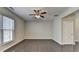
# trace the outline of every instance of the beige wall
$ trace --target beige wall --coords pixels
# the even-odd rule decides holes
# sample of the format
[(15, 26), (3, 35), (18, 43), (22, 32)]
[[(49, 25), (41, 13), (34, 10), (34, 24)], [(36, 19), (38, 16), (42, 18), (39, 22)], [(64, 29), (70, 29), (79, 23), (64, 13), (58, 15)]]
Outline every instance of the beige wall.
[[(75, 14), (71, 14), (67, 16), (62, 19), (62, 27), (63, 31), (62, 29), (63, 34), (62, 32), (63, 36), (62, 34), (63, 38), (62, 36), (63, 40), (62, 38), (63, 42), (62, 42), (64, 45), (69, 44), (73, 44), (74, 46), (75, 42), (74, 39), (75, 35), (74, 37), (75, 33), (74, 35), (75, 31), (74, 33), (75, 25), (74, 27), (75, 23), (74, 21), (75, 19)], [(71, 35), (72, 33), (72, 37)]]
[(79, 42), (79, 12), (78, 10), (75, 14), (75, 41), (78, 42)]
[(0, 14), (3, 14), (4, 15), (12, 18), (15, 19), (16, 23), (16, 29), (14, 30), (16, 30), (15, 34), (15, 38), (13, 42), (11, 42), (8, 44), (7, 44), (0, 46), (0, 51), (3, 51), (8, 48), (21, 41), (24, 39), (24, 21), (12, 13), (10, 12), (5, 8), (0, 8)]
[(28, 39), (52, 39), (52, 34), (51, 31), (52, 31), (51, 27), (52, 29), (51, 25), (51, 21), (28, 21), (27, 23), (26, 21), (25, 28), (25, 37), (23, 38)]

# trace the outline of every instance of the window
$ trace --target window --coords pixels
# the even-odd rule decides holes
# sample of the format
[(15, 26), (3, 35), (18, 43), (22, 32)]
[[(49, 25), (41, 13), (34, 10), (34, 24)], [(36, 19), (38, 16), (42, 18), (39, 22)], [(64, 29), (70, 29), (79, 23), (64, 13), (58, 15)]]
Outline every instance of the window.
[(0, 43), (2, 44), (12, 41), (14, 36), (14, 20), (8, 17), (4, 16), (3, 15), (0, 19)]

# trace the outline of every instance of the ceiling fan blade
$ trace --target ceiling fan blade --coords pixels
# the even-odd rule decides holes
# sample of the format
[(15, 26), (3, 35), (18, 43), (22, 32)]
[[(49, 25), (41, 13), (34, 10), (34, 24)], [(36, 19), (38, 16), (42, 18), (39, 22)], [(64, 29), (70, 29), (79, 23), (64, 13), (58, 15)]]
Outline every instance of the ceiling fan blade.
[(40, 14), (46, 14), (48, 12), (43, 12)]
[(37, 12), (35, 9), (34, 12)]
[(45, 17), (43, 16), (39, 16), (43, 18)]
[(37, 10), (37, 12), (40, 12), (42, 10)]

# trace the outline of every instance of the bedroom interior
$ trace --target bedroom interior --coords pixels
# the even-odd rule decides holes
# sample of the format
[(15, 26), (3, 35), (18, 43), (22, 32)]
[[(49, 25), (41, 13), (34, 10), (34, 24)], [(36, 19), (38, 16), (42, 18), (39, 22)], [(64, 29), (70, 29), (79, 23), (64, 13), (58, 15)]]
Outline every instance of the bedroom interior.
[(0, 7), (0, 51), (3, 52), (79, 52), (79, 25), (78, 27), (79, 21), (79, 8), (77, 7)]

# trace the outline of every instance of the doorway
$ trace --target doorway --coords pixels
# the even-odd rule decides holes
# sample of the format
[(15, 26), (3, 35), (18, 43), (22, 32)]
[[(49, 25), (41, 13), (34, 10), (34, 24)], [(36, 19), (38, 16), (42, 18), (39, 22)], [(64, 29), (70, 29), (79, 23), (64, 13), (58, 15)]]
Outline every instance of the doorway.
[(62, 34), (63, 38), (62, 37), (63, 41), (62, 43), (65, 44), (75, 44), (74, 39), (74, 27), (75, 29), (74, 24), (74, 17), (73, 16), (75, 15), (71, 14), (73, 15), (70, 15), (66, 17), (63, 18), (62, 23), (62, 27), (63, 31), (62, 32), (63, 36)]

